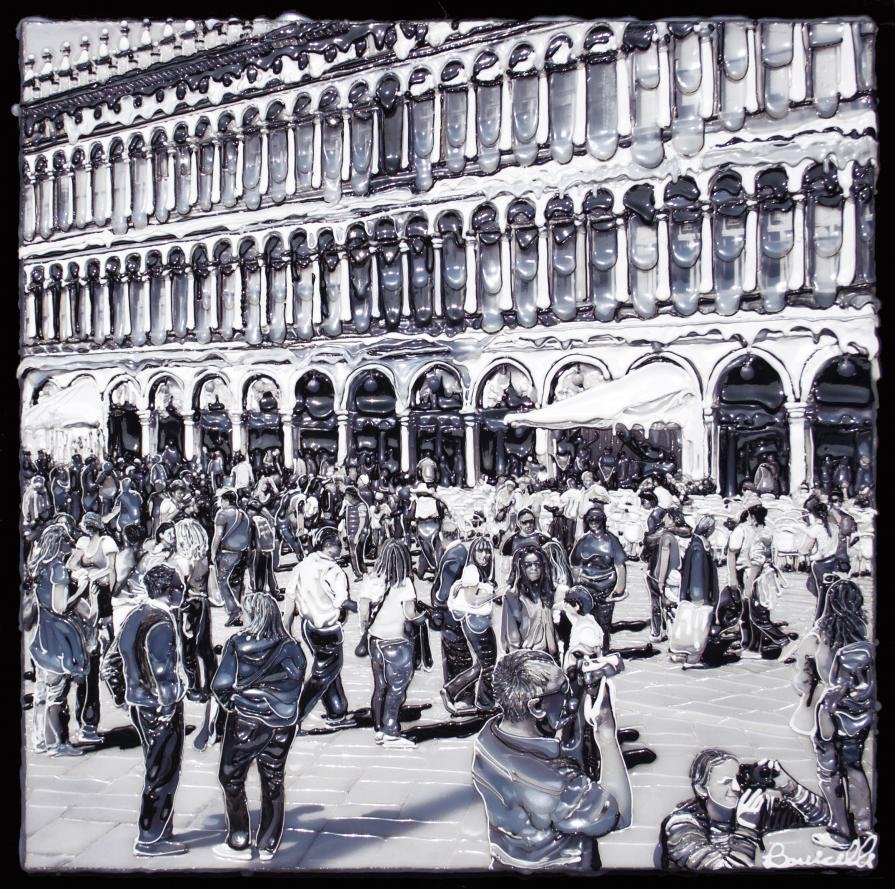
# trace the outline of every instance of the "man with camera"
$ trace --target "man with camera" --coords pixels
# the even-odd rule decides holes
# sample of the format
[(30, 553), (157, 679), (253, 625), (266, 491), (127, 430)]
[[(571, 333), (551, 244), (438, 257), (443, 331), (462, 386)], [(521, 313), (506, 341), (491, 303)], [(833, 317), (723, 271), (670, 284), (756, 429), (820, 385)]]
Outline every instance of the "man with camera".
[(600, 780), (594, 780), (579, 762), (568, 757), (556, 736), (567, 717), (566, 702), (570, 687), (566, 675), (546, 652), (521, 649), (505, 655), (495, 667), (493, 681), (495, 699), (502, 712), (487, 722), (476, 739), (472, 773), (473, 783), (485, 802), (493, 867), (535, 871), (556, 868), (582, 870), (600, 867), (594, 839), (631, 824), (631, 788), (618, 740), (610, 685), (604, 678), (599, 684), (596, 698), (584, 698), (584, 717), (593, 730), (601, 761)]
[(722, 750), (710, 748), (698, 753), (691, 766), (690, 776), (695, 797), (678, 805), (662, 824), (660, 835), (662, 866), (670, 870), (710, 870), (759, 867), (763, 836), (770, 832), (797, 827), (824, 825), (829, 820), (829, 810), (824, 799), (796, 782), (776, 760), (762, 760), (756, 763), (741, 763), (734, 755)]

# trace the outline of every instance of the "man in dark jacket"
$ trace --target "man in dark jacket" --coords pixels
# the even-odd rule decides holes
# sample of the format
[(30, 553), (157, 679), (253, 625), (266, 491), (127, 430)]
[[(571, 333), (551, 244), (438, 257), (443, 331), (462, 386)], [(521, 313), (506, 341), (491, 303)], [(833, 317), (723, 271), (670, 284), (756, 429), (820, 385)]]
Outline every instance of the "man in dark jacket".
[(116, 640), (117, 651), (120, 655), (125, 687), (124, 702), (130, 706), (130, 717), (140, 736), (145, 761), (145, 775), (139, 819), (139, 834), (133, 848), (134, 854), (143, 858), (186, 853), (186, 846), (172, 840), (173, 802), (179, 781), (184, 740), (183, 699), (186, 688), (183, 678), (176, 619), (172, 611), (179, 607), (184, 594), (183, 583), (175, 570), (167, 565), (158, 565), (147, 572), (143, 579), (148, 598), (127, 615)]
[[(468, 559), (468, 546), (460, 540), (459, 527), (448, 518), (442, 525), (442, 538), (444, 542), (444, 549), (439, 560), (431, 591), (433, 610), (431, 620), (432, 627), (440, 632), (444, 680), (445, 686), (453, 679), (471, 668), (472, 658), (460, 624), (451, 613), (447, 606), (450, 591), (454, 583), (459, 580)], [(467, 715), (475, 712), (474, 699), (474, 687), (462, 691), (456, 700), (451, 700), (443, 690), (442, 698), (448, 711), (453, 715)]]
[(253, 761), (257, 763), (261, 783), (262, 807), (256, 843), (261, 861), (273, 859), (281, 839), (285, 814), (284, 775), (286, 760), (295, 732), (306, 660), (301, 648), (287, 633), (275, 600), (264, 593), (253, 592), (246, 596), (243, 605), (249, 625), (227, 640), (211, 688), (228, 715), (222, 744), (219, 777), (225, 796), (228, 831), (226, 842), (213, 847), (214, 855), (231, 860), (248, 860), (252, 858), (250, 824), (245, 789), (247, 772)]

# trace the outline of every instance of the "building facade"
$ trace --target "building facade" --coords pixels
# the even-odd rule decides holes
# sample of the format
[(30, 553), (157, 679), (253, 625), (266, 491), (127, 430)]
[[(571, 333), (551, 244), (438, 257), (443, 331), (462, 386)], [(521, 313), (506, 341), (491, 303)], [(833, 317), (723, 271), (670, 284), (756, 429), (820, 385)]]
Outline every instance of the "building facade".
[(120, 23), (118, 44), (105, 32), (98, 45), (25, 59), (21, 107), (21, 379), (23, 443), (65, 459), (75, 450), (146, 456), (172, 441), (187, 457), (278, 450), (288, 465), (300, 455), (411, 471), (427, 449), (438, 457), (442, 484), (464, 484), (520, 470), (532, 458), (554, 472), (565, 442), (582, 435), (595, 457), (620, 442), (613, 428), (556, 431), (503, 423), (506, 413), (530, 411), (623, 380), (660, 361), (701, 407), (680, 424), (652, 415), (645, 392), (629, 445), (642, 460), (670, 461), (689, 478), (714, 477), (724, 493), (735, 493), (769, 454), (776, 454), (789, 492), (845, 464), (854, 478), (872, 479), (878, 309), (874, 283), (874, 198), (878, 157), (873, 22), (846, 18), (835, 21), (694, 20), (376, 23), (304, 22)]

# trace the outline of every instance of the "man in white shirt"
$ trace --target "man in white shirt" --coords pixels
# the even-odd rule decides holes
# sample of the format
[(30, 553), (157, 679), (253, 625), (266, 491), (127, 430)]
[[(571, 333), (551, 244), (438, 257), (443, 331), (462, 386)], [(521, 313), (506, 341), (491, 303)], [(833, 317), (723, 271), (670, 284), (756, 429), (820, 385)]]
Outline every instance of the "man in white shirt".
[(567, 481), (567, 488), (560, 497), (560, 501), (562, 508), (562, 522), (563, 536), (562, 543), (567, 551), (571, 551), (575, 543), (578, 519), (584, 492), (578, 486), (576, 479), (570, 477)]
[(234, 464), (232, 472), (233, 482), (234, 488), (239, 492), (251, 490), (254, 483), (254, 477), (250, 463), (241, 453), (238, 452), (234, 457)]
[(341, 623), (355, 604), (349, 597), (349, 582), (346, 573), (337, 563), (342, 551), (337, 529), (324, 526), (316, 536), (317, 549), (296, 565), (290, 577), (284, 602), (284, 621), (287, 632), (298, 638), (292, 629), (295, 617), (300, 617), (300, 635), (314, 659), (299, 699), (299, 725), (319, 701), (323, 700), (327, 724), (338, 727), (356, 724), (346, 717), (348, 703), (340, 677), (343, 660), (343, 636)]

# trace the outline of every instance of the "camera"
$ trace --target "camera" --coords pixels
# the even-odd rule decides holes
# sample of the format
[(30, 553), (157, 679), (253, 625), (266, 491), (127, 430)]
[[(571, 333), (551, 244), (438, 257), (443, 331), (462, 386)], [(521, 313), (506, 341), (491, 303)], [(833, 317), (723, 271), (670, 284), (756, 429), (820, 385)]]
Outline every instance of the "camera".
[(581, 660), (580, 670), (587, 688), (595, 691), (603, 678), (610, 678), (624, 671), (624, 663), (620, 654), (615, 653), (607, 656), (593, 658), (585, 657)]
[(779, 775), (779, 771), (766, 764), (758, 763), (742, 763), (738, 769), (737, 782), (743, 791), (755, 788), (764, 790), (771, 789), (775, 786), (775, 779)]

